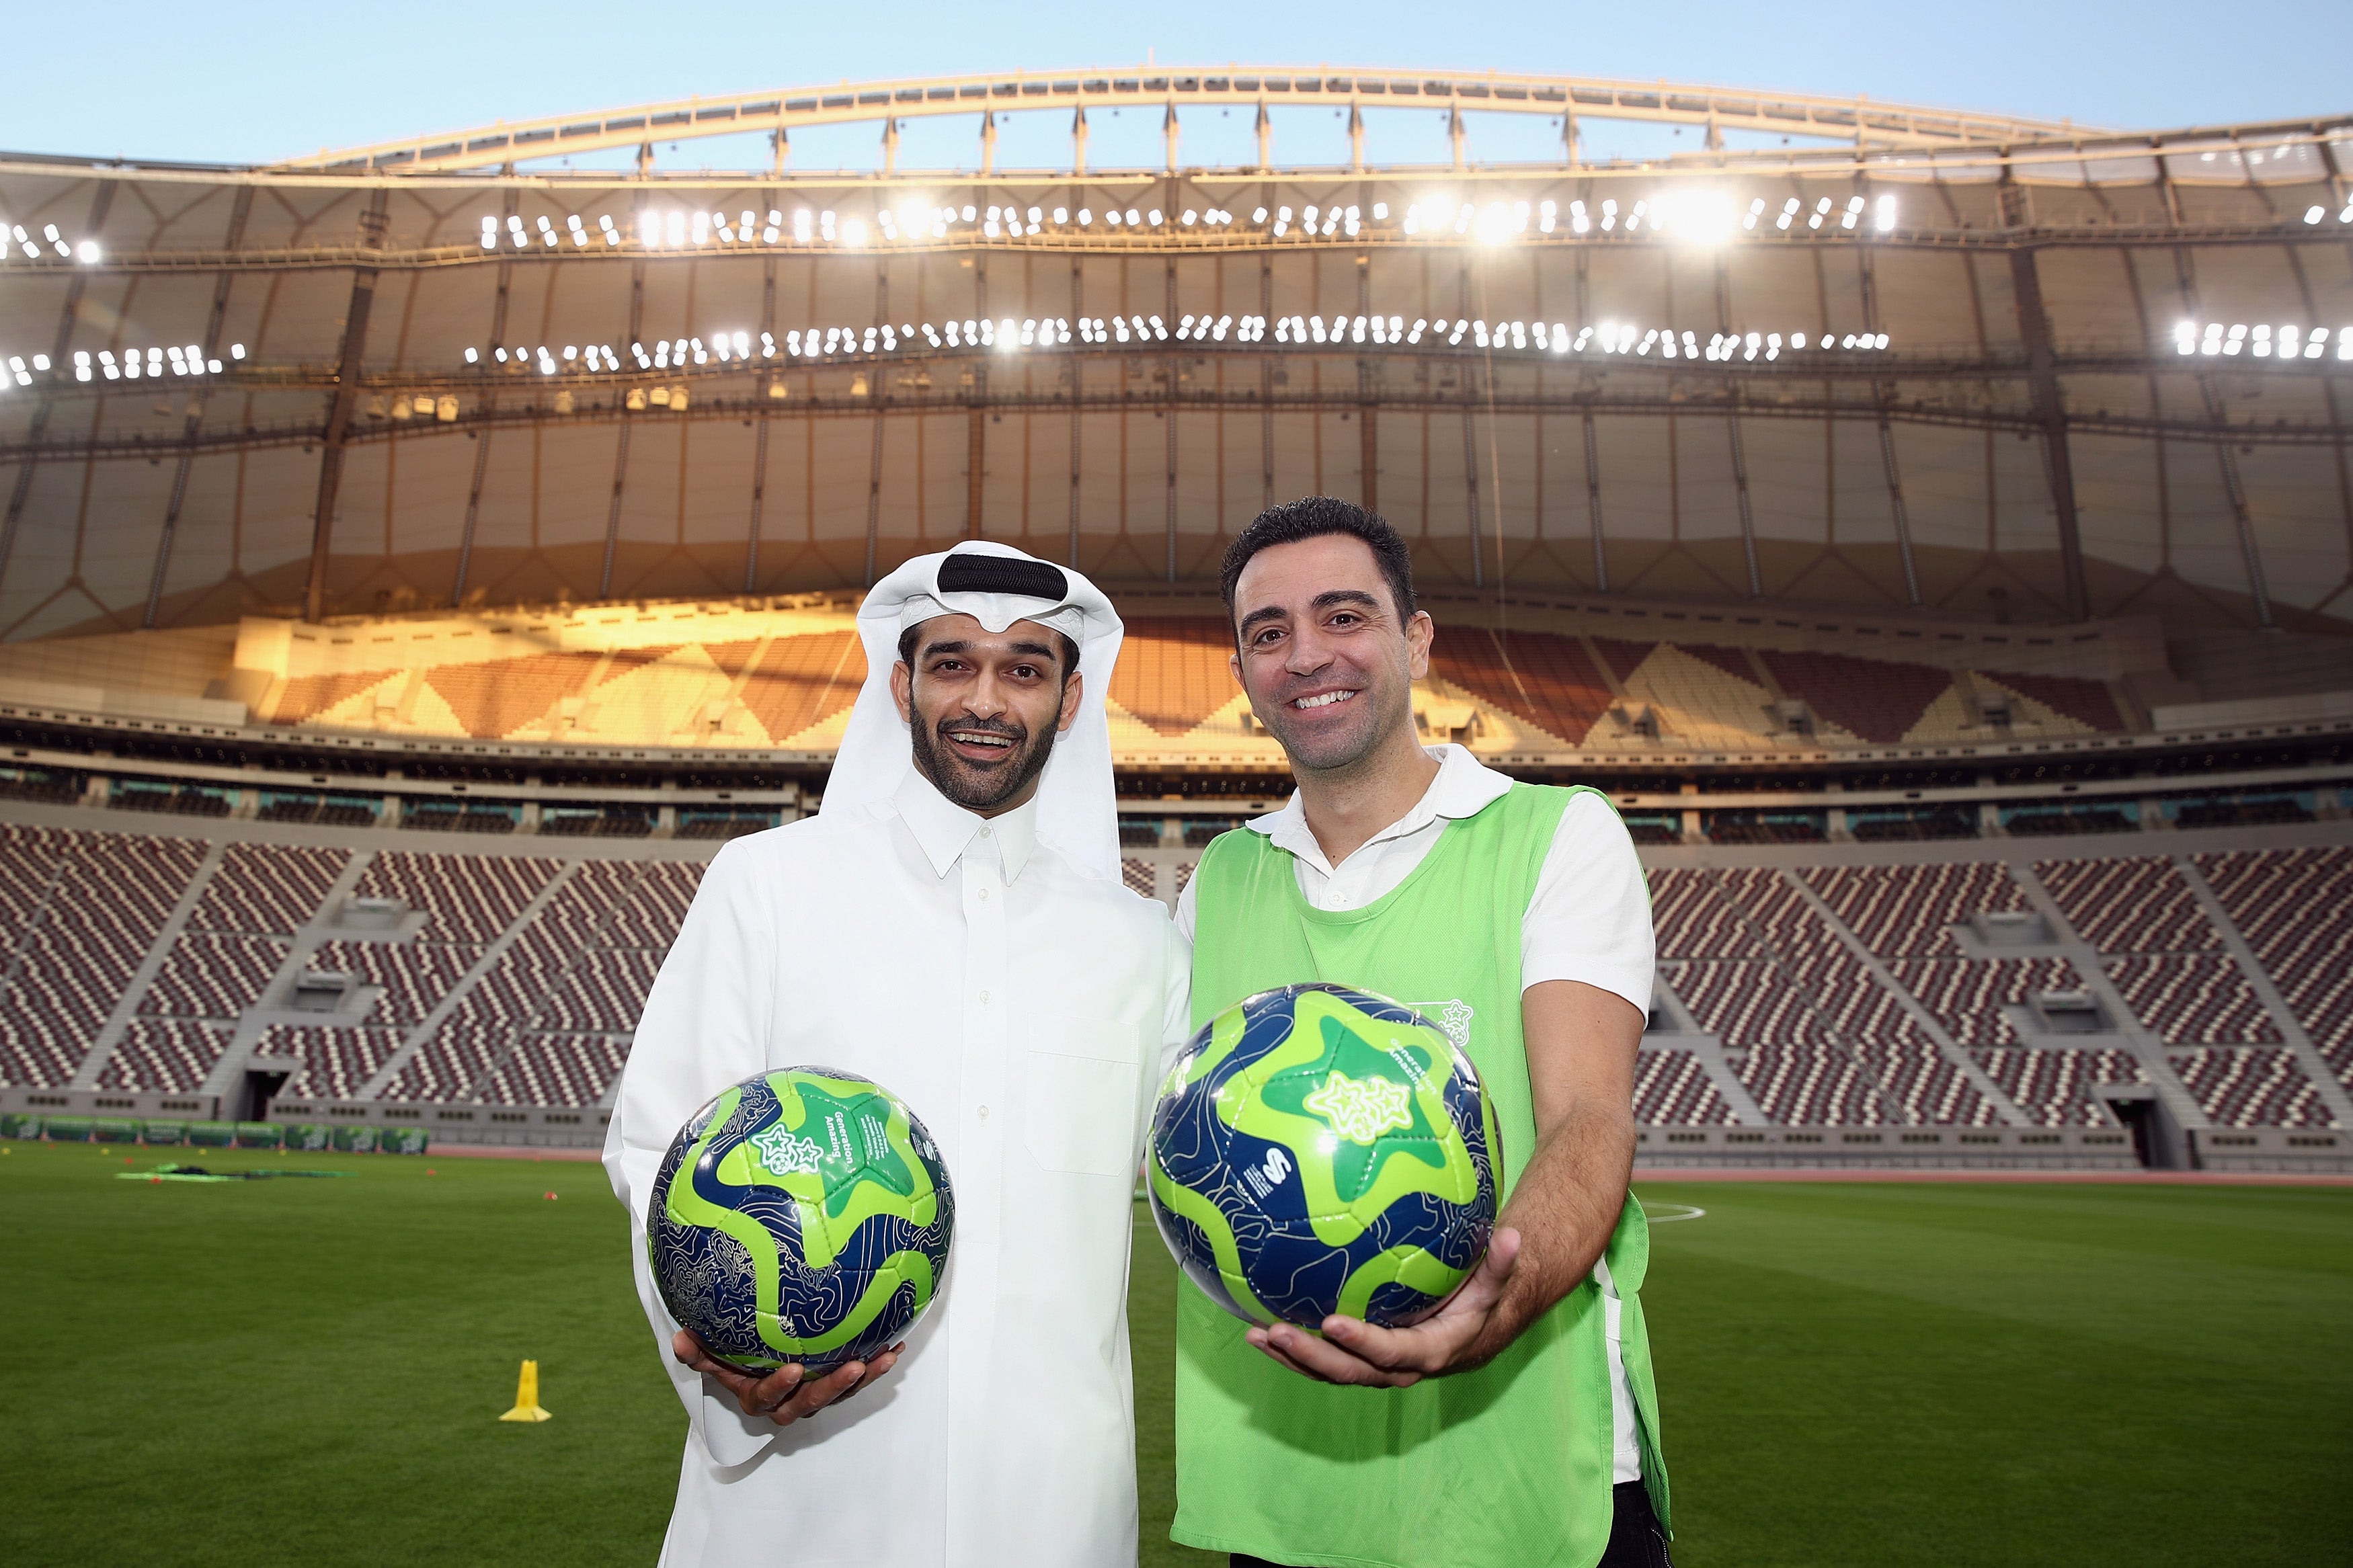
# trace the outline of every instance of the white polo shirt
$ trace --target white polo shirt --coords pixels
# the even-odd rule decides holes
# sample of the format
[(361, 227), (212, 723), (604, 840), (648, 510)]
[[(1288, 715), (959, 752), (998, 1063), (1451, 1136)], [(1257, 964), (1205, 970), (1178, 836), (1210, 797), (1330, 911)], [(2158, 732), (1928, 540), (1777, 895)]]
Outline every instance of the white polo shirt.
[[(1581, 792), (1567, 805), (1522, 922), (1522, 989), (1550, 980), (1576, 980), (1621, 996), (1647, 1015), (1655, 973), (1655, 947), (1647, 883), (1630, 837), (1606, 798)], [(1297, 792), (1282, 809), (1245, 824), (1291, 856), (1302, 894), (1313, 908), (1334, 910), (1361, 908), (1398, 887), (1435, 846), (1450, 820), (1472, 816), (1510, 790), (1512, 781), (1456, 744), (1427, 749), (1440, 769), (1416, 806), (1333, 867), (1306, 822)], [(1597, 1261), (1594, 1276), (1603, 1289), (1608, 1354), (1612, 1377), (1614, 1479), (1620, 1482), (1641, 1479), (1641, 1464), (1634, 1404), (1620, 1352), (1620, 1304), (1604, 1261)], [(1190, 882), (1177, 900), (1176, 923), (1188, 943), (1193, 938), (1197, 908)]]

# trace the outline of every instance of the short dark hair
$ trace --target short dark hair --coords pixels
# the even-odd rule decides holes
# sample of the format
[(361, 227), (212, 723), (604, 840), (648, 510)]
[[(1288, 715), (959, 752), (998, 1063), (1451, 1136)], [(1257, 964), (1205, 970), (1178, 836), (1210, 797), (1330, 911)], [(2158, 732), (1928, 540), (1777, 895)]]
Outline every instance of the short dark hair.
[[(1062, 682), (1066, 687), (1070, 679), (1079, 669), (1080, 649), (1074, 640), (1059, 629), (1048, 628), (1053, 630), (1060, 652)], [(909, 665), (912, 674), (915, 647), (922, 626), (928, 622), (920, 622), (902, 632), (898, 644), (899, 662)]]
[(1409, 550), (1399, 532), (1385, 519), (1354, 504), (1332, 497), (1311, 496), (1264, 510), (1231, 542), (1223, 557), (1220, 589), (1230, 626), (1233, 616), (1239, 579), (1250, 560), (1262, 549), (1326, 535), (1344, 534), (1363, 542), (1372, 552), (1390, 591), (1402, 624), (1416, 613)]

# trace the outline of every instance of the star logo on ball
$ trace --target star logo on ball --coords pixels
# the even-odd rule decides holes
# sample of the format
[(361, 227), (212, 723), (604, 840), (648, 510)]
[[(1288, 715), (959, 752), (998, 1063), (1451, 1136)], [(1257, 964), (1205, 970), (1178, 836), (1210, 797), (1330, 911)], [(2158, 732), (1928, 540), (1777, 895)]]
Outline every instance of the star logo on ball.
[(1321, 1086), (1300, 1103), (1324, 1119), (1343, 1137), (1359, 1145), (1369, 1145), (1389, 1129), (1406, 1130), (1413, 1126), (1409, 1109), (1409, 1088), (1377, 1076), (1356, 1080), (1336, 1070), (1328, 1075)]
[(754, 1134), (750, 1141), (765, 1170), (773, 1175), (810, 1174), (817, 1172), (823, 1152), (815, 1141), (797, 1137), (779, 1123)]

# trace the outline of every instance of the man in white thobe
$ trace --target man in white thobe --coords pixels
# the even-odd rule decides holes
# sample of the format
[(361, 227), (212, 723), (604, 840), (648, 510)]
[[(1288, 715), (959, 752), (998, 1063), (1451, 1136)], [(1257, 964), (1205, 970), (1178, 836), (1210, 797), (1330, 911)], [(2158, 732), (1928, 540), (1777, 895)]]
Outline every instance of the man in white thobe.
[[(854, 1564), (909, 1568), (1115, 1568), (1136, 1561), (1133, 1399), (1124, 1318), (1131, 1196), (1157, 1058), (1187, 1032), (1189, 956), (1164, 910), (1122, 883), (1104, 699), (1122, 630), (1109, 602), (1082, 578), (1001, 546), (975, 542), (910, 563), (868, 595), (858, 618), (870, 669), (818, 816), (728, 844), (713, 861), (648, 999), (611, 1121), (604, 1162), (633, 1219), (638, 1289), (691, 1425), (662, 1564)], [(652, 1286), (644, 1243), (649, 1196), (664, 1152), (691, 1114), (727, 1087), (768, 1069), (808, 1064), (870, 1076), (907, 1102), (943, 1150), (956, 1206), (953, 1248), (940, 1297), (896, 1352), (806, 1379), (793, 1367), (756, 1379), (713, 1363), (669, 1315)]]

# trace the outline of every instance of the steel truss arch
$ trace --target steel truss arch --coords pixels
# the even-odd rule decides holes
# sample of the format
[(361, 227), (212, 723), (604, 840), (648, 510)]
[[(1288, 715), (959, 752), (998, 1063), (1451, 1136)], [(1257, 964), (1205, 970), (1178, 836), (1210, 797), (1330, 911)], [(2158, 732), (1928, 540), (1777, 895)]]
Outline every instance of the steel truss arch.
[(2073, 123), (1849, 99), (1677, 84), (1500, 72), (1463, 73), (1347, 68), (1222, 67), (1185, 68), (1126, 67), (883, 79), (643, 104), (607, 111), (512, 121), (320, 153), (273, 166), (285, 171), (437, 173), (746, 132), (785, 133), (805, 126), (1034, 109), (1070, 111), (1145, 105), (1181, 108), (1316, 104), (1561, 114), (1703, 127), (1714, 137), (1727, 130), (1810, 136), (1887, 148), (1987, 146), (2073, 137), (2085, 132)]

